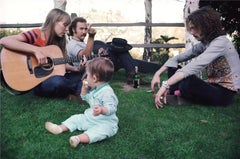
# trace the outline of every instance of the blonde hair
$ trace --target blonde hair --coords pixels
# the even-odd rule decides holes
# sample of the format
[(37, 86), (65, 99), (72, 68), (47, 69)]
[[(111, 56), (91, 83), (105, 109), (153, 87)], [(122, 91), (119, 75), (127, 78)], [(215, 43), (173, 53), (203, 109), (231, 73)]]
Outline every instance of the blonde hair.
[(53, 8), (48, 14), (45, 21), (42, 26), (42, 31), (49, 31), (50, 33), (50, 37), (49, 35), (47, 45), (55, 45), (59, 46), (63, 53), (65, 54), (66, 52), (66, 37), (58, 37), (54, 31), (55, 23), (60, 21), (64, 19), (66, 20), (67, 24), (69, 24), (71, 23), (71, 19), (70, 15), (66, 12), (60, 9), (56, 8)]

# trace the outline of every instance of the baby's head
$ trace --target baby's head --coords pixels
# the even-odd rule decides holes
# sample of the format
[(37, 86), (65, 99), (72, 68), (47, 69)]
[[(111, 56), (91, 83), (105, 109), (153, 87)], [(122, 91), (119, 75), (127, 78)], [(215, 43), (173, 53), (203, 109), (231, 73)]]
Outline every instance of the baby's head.
[(93, 59), (88, 61), (86, 67), (87, 72), (92, 76), (95, 75), (99, 82), (107, 82), (111, 80), (114, 72), (114, 66), (111, 60), (107, 58), (101, 57), (97, 57)]

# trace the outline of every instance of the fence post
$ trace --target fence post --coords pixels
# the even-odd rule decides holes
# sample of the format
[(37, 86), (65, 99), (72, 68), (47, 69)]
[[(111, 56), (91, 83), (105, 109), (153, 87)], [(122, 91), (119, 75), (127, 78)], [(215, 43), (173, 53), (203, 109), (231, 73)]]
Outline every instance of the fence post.
[[(145, 23), (147, 24), (152, 23), (152, 0), (145, 0)], [(152, 35), (152, 26), (150, 25), (146, 25), (145, 27), (145, 31), (144, 42), (145, 44), (149, 44), (151, 43)], [(147, 61), (151, 56), (151, 48), (144, 48), (143, 59), (143, 60)]]
[(65, 11), (66, 9), (67, 0), (54, 0), (54, 8), (58, 8)]

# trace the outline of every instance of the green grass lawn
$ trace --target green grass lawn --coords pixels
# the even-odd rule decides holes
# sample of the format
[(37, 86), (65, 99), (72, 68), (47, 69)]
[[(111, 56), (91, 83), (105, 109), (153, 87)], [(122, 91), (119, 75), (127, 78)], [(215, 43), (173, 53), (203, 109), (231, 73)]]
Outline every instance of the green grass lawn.
[[(111, 84), (119, 100), (118, 110), (117, 114), (119, 118), (119, 130), (116, 136), (98, 143), (90, 144), (81, 144), (75, 149), (71, 148), (68, 141), (70, 136), (81, 133), (77, 131), (71, 133), (69, 132), (58, 135), (54, 135), (47, 132), (44, 127), (45, 122), (48, 121), (59, 123), (66, 119), (72, 114), (81, 113), (89, 106), (83, 105), (65, 99), (53, 99), (41, 98), (28, 94), (13, 96), (1, 88), (1, 159), (102, 159), (198, 159), (234, 159), (240, 158), (240, 97), (238, 96), (234, 104), (224, 108), (206, 107), (198, 105), (194, 105), (174, 106), (166, 105), (163, 109), (157, 110), (154, 105), (154, 101), (151, 93), (146, 92), (151, 86), (143, 87), (126, 93), (122, 89), (125, 79), (123, 70), (116, 74), (110, 84)], [(145, 78), (151, 79), (152, 75), (147, 74)]]

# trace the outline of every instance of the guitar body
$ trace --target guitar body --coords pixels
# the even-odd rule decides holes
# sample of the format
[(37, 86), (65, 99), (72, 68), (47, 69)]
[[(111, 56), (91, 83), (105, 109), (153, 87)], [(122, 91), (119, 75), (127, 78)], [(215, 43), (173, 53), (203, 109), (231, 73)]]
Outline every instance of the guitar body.
[[(36, 58), (32, 55), (28, 55), (21, 52), (18, 52), (4, 48), (3, 48), (1, 52), (1, 66), (2, 72), (4, 79), (9, 87), (17, 91), (27, 91), (33, 88), (45, 80), (52, 76), (59, 75), (64, 75), (65, 73), (65, 65), (54, 65), (52, 62), (50, 67), (50, 65), (46, 66), (39, 66)], [(63, 58), (63, 56), (62, 52), (59, 47), (52, 45), (48, 45), (50, 46), (42, 47), (40, 48), (43, 53), (48, 57), (49, 61), (51, 61), (51, 59), (58, 58)]]

